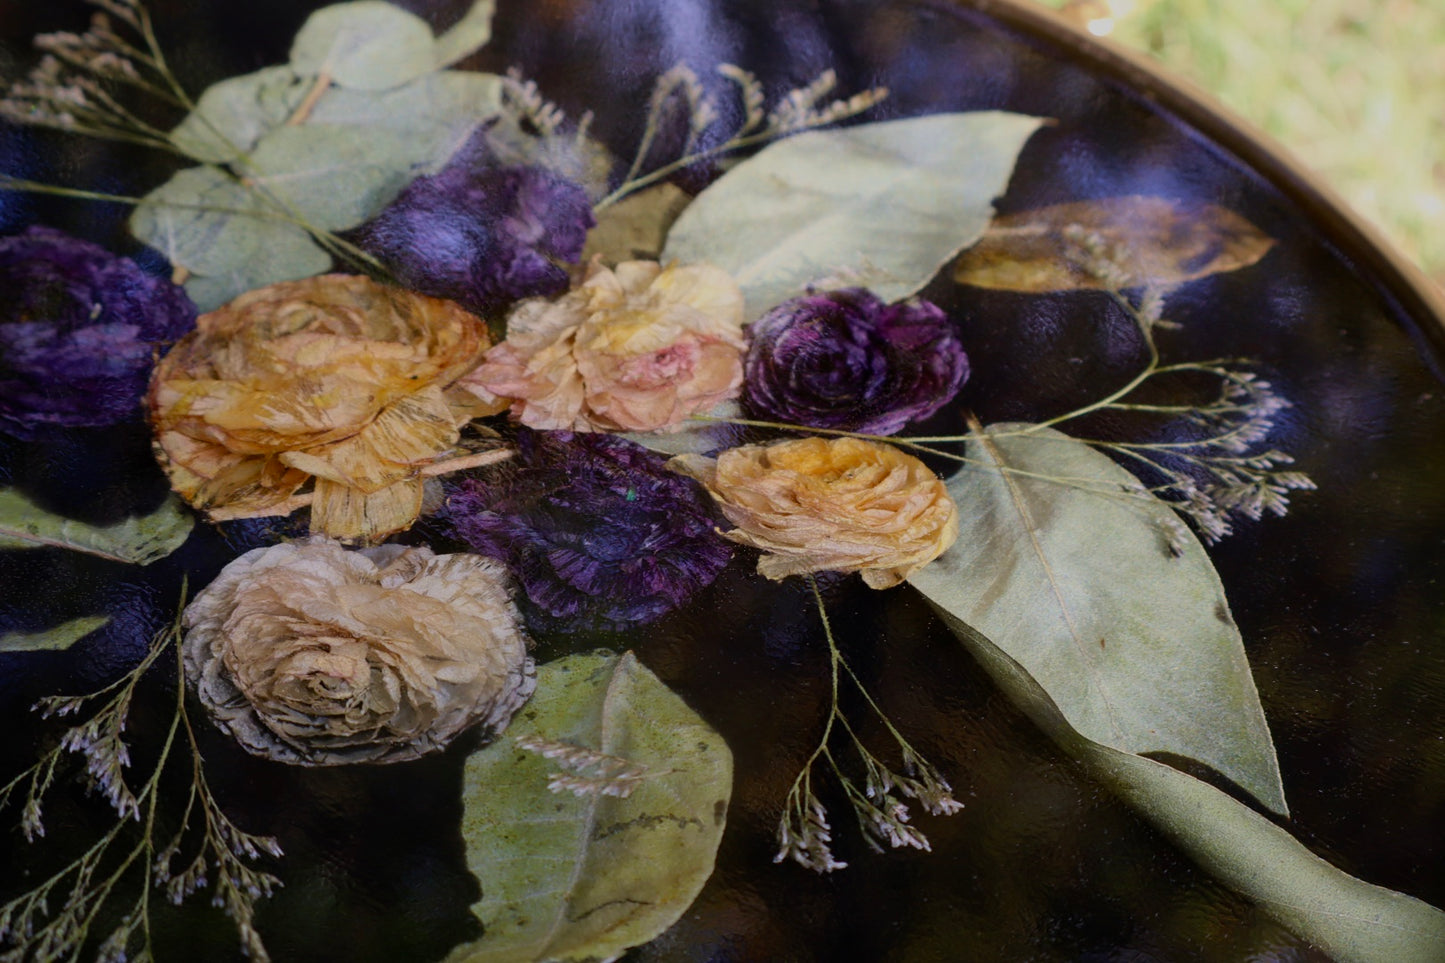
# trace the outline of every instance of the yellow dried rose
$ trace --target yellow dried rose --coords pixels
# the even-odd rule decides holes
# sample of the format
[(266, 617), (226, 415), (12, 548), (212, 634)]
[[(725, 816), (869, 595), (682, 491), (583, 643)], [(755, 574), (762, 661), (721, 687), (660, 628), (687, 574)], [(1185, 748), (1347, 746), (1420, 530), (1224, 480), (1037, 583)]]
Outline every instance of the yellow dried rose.
[(919, 460), (890, 445), (843, 437), (834, 439), (808, 438), (729, 449), (714, 459), (685, 454), (672, 459), (668, 466), (701, 482), (719, 502), (722, 513), (736, 528), (722, 534), (732, 540), (764, 551), (757, 572), (771, 579), (822, 571), (860, 572), (866, 584), (877, 589), (892, 587), (945, 551), (958, 536), (957, 510), (943, 483)]
[(462, 383), (487, 403), (511, 402), (513, 418), (537, 429), (653, 431), (677, 426), (690, 414), (706, 411), (738, 394), (742, 383), (743, 333), (743, 299), (739, 287), (727, 273), (710, 265), (662, 266), (655, 262), (631, 261), (610, 269), (594, 258), (579, 286), (555, 301), (536, 299), (523, 302), (509, 314), (507, 339), (486, 353), (485, 361)]
[[(388, 287), (359, 276), (330, 275), (276, 284), (248, 293), (198, 319), (196, 330), (181, 340), (155, 367), (147, 400), (159, 459), (176, 491), (215, 520), (284, 513), (310, 503), (312, 531), (350, 539), (371, 540), (408, 527), (420, 513), (424, 470), (458, 441), (459, 427), (476, 416), (502, 411), (453, 385), (476, 365), (489, 345), (484, 323), (454, 303)], [(315, 480), (309, 495), (297, 494)]]
[(410, 760), (440, 748), (472, 724), (500, 732), (535, 687), (534, 669), (500, 563), (477, 555), (435, 555), (428, 549), (391, 545), (351, 551), (322, 536), (253, 550), (232, 561), (184, 611), (186, 676), (217, 724), (251, 753), (282, 762), (311, 766)]

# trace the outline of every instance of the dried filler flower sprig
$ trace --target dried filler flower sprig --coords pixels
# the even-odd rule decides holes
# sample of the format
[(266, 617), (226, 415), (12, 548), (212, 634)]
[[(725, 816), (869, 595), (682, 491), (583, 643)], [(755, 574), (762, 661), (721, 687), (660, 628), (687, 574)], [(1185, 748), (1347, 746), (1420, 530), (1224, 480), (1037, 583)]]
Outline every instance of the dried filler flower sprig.
[[(598, 211), (647, 186), (663, 180), (694, 164), (796, 133), (827, 126), (869, 110), (888, 96), (886, 88), (871, 88), (844, 99), (824, 101), (838, 83), (833, 70), (824, 70), (810, 83), (787, 93), (772, 111), (765, 111), (765, 96), (761, 82), (752, 73), (732, 64), (720, 64), (716, 72), (737, 87), (742, 116), (738, 127), (722, 141), (706, 144), (708, 134), (722, 113), (694, 71), (682, 63), (657, 77), (651, 97), (643, 130), (635, 156), (621, 183), (594, 206)], [(665, 122), (672, 117), (680, 102), (689, 128), (680, 156), (648, 171), (644, 169)]]
[[(99, 691), (79, 696), (56, 696), (41, 700), (36, 707), (45, 718), (90, 715), (67, 730), (54, 748), (0, 789), (0, 810), (23, 794), (21, 829), (31, 842), (45, 835), (43, 803), (68, 755), (81, 755), (89, 785), (109, 802), (117, 817), (104, 834), (66, 865), (0, 907), (0, 962), (76, 960), (94, 943), (97, 961), (151, 961), (152, 890), (157, 888), (175, 905), (208, 886), (212, 891), (211, 902), (233, 919), (244, 953), (254, 961), (270, 959), (254, 922), (256, 904), (281, 884), (275, 876), (252, 865), (264, 855), (275, 859), (283, 855), (276, 839), (240, 830), (222, 810), (208, 783), (183, 686), (177, 682), (172, 716), (154, 763), (142, 780), (127, 777), (133, 763), (124, 734), (139, 683), (165, 654), (175, 658), (180, 679), (179, 618), (155, 637), (145, 658), (123, 677)], [(162, 813), (162, 782), (178, 768), (187, 773), (189, 787), (178, 819)], [(129, 906), (115, 905), (122, 882), (138, 878)], [(121, 914), (111, 931), (103, 937), (95, 930), (104, 912)]]
[[(810, 574), (808, 581), (817, 605), (829, 649), (831, 690), (830, 709), (821, 738), (791, 785), (777, 832), (779, 845), (775, 863), (790, 859), (821, 874), (848, 866), (838, 859), (832, 853), (832, 830), (826, 809), (813, 788), (814, 767), (821, 761), (828, 763), (855, 814), (867, 845), (876, 852), (902, 846), (931, 852), (931, 845), (923, 832), (911, 823), (907, 798), (915, 801), (932, 815), (950, 815), (962, 809), (944, 776), (909, 743), (866, 689), (838, 648), (817, 582)], [(840, 706), (840, 682), (846, 675), (897, 745), (902, 757), (901, 772), (892, 770), (866, 747)], [(831, 746), (835, 732), (846, 734), (863, 765), (864, 779), (861, 787), (845, 769)]]

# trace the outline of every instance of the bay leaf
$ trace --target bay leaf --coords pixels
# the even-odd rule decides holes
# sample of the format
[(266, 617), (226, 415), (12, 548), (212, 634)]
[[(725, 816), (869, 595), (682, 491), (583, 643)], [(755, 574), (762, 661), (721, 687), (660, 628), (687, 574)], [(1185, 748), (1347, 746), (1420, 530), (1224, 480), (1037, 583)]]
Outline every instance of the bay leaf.
[(677, 220), (668, 235), (663, 260), (706, 261), (732, 272), (746, 294), (748, 318), (755, 318), (779, 302), (801, 293), (810, 282), (843, 273), (889, 302), (915, 294), (945, 265), (983, 234), (993, 213), (992, 200), (1004, 192), (1021, 148), (1043, 120), (1010, 112), (944, 113), (802, 133), (773, 143), (733, 168), (702, 192)]
[(1066, 203), (1013, 213), (996, 219), (977, 244), (963, 253), (955, 263), (953, 275), (956, 282), (983, 288), (1033, 293), (1104, 288), (1105, 283), (1079, 266), (1079, 247), (1067, 234), (1074, 227), (1096, 234), (1117, 257), (1127, 279), (1124, 288), (1151, 283), (1170, 286), (1254, 265), (1270, 250), (1275, 241), (1240, 215), (1218, 205), (1135, 195)]
[(609, 264), (636, 259), (657, 260), (661, 254), (669, 229), (693, 197), (672, 184), (664, 182), (633, 194), (598, 212), (596, 225), (589, 231), (581, 258), (584, 264), (599, 254)]
[(495, 0), (475, 0), (464, 16), (436, 38), (433, 55), (435, 68), (448, 67), (489, 43), (492, 32), (492, 23), (495, 12)]
[[(463, 832), (469, 865), (480, 881), (484, 898), (473, 908), (485, 925), (484, 939), (452, 951), (447, 963), (520, 963), (544, 960), (610, 959), (661, 934), (686, 911), (712, 872), (731, 791), (732, 757), (723, 739), (631, 655), (573, 655), (539, 667), (536, 693), (496, 742), (469, 757), (465, 767)], [(645, 777), (628, 796), (552, 794), (546, 786), (559, 764), (518, 746), (532, 737), (570, 744), (649, 767)]]
[(64, 651), (86, 636), (110, 623), (111, 616), (88, 616), (71, 620), (53, 628), (37, 633), (21, 633), (13, 632), (0, 635), (0, 653), (47, 651)]
[(1002, 647), (953, 614), (948, 601), (923, 594), (1006, 695), (1062, 749), (1222, 883), (1252, 901), (1283, 926), (1342, 963), (1437, 963), (1445, 946), (1445, 913), (1415, 898), (1355, 878), (1324, 861), (1274, 823), (1220, 791), (1169, 766), (1100, 744), (1079, 734), (1038, 681)]
[(290, 66), (278, 66), (223, 80), (206, 89), (197, 102), (196, 108), (167, 135), (174, 145), (196, 161), (224, 163), (236, 160), (251, 150), (265, 133), (284, 124), (304, 100), (310, 86), (310, 80), (300, 77)]
[(132, 516), (112, 525), (98, 526), (46, 512), (14, 488), (0, 488), (0, 549), (30, 549), (48, 547), (68, 549), (120, 562), (147, 565), (172, 553), (187, 539), (194, 524), (193, 516), (173, 494), (156, 509), (146, 516)]
[(424, 19), (383, 0), (356, 0), (322, 8), (311, 14), (294, 38), (290, 53), (291, 66), (299, 75), (311, 77), (327, 74), (337, 85), (370, 90), (381, 90), (401, 85), (435, 69), (438, 65), (433, 31)]
[(997, 644), (1038, 681), (1074, 729), (1092, 741), (1129, 753), (1170, 753), (1202, 762), (1228, 777), (1276, 813), (1287, 813), (1277, 759), (1239, 632), (1229, 612), (1223, 588), (1204, 548), (1164, 502), (1146, 493), (1135, 477), (1095, 449), (1053, 430), (999, 424), (970, 439), (966, 455), (974, 460), (947, 483), (959, 510), (960, 530), (955, 546), (909, 579), (928, 599)]

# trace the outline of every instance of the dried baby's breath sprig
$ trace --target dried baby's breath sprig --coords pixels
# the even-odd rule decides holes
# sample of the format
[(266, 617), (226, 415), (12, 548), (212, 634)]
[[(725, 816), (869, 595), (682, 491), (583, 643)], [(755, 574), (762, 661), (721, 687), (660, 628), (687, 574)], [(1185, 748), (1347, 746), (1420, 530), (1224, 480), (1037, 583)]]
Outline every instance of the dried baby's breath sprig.
[(501, 89), (503, 106), (515, 116), (524, 120), (544, 136), (554, 136), (566, 121), (565, 113), (560, 107), (545, 98), (534, 81), (525, 78), (517, 67), (509, 69), (502, 81)]
[[(872, 88), (843, 99), (822, 103), (837, 84), (835, 72), (827, 69), (807, 85), (787, 92), (771, 112), (765, 112), (766, 98), (761, 84), (753, 74), (733, 64), (719, 65), (717, 73), (737, 88), (742, 118), (729, 136), (706, 143), (722, 113), (694, 70), (681, 63), (659, 76), (649, 99), (648, 111), (638, 149), (620, 185), (594, 206), (599, 211), (642, 188), (662, 180), (694, 164), (795, 133), (824, 126), (861, 114), (886, 98), (887, 88)], [(679, 157), (643, 173), (662, 125), (679, 109), (684, 110), (689, 132)]]
[(518, 746), (554, 762), (564, 771), (549, 774), (548, 790), (554, 793), (571, 792), (574, 796), (599, 795), (627, 798), (646, 778), (660, 773), (652, 773), (648, 766), (619, 757), (566, 742), (547, 739), (539, 736), (529, 735), (515, 739)]
[[(25, 81), (14, 83), (0, 101), (0, 117), (24, 125), (48, 127), (178, 152), (164, 131), (142, 120), (113, 94), (112, 89), (127, 88), (158, 100), (169, 106), (189, 109), (194, 106), (170, 70), (154, 34), (149, 14), (139, 0), (88, 0), (103, 11), (95, 13), (85, 33), (59, 32), (36, 36), (34, 46), (46, 55)], [(134, 37), (129, 40), (114, 28), (112, 18), (124, 25)]]
[[(255, 961), (270, 959), (254, 924), (255, 904), (281, 884), (276, 877), (251, 865), (263, 855), (279, 859), (282, 850), (274, 839), (244, 832), (226, 816), (210, 789), (178, 675), (173, 714), (152, 768), (139, 782), (127, 779), (132, 759), (123, 735), (138, 685), (163, 655), (172, 654), (181, 673), (178, 641), (181, 633), (179, 618), (156, 636), (145, 658), (122, 678), (93, 694), (44, 698), (36, 707), (46, 719), (94, 713), (65, 731), (55, 748), (0, 789), (0, 809), (24, 788), (21, 828), (31, 842), (44, 835), (42, 804), (64, 759), (72, 753), (83, 756), (87, 781), (106, 799), (117, 816), (103, 835), (64, 867), (0, 907), (0, 962), (76, 960), (97, 939), (97, 961), (151, 961), (151, 893), (157, 888), (177, 904), (202, 888), (212, 887), (212, 904), (224, 910), (236, 924), (243, 951)], [(174, 821), (162, 812), (162, 781), (179, 761), (178, 744), (189, 750), (188, 791), (181, 815)], [(121, 915), (110, 932), (103, 935), (94, 928), (107, 905)], [(174, 827), (165, 845), (157, 845), (162, 823)]]
[[(831, 667), (830, 709), (822, 737), (791, 786), (778, 827), (779, 848), (774, 862), (790, 859), (821, 874), (846, 867), (846, 863), (835, 858), (831, 850), (832, 832), (826, 809), (812, 788), (813, 768), (821, 760), (828, 762), (854, 812), (867, 845), (876, 852), (902, 846), (931, 852), (931, 845), (923, 832), (911, 824), (907, 798), (916, 800), (932, 815), (952, 815), (963, 808), (940, 772), (912, 747), (870, 695), (838, 649), (816, 579), (808, 576), (829, 648)], [(866, 747), (841, 709), (839, 697), (841, 677), (845, 674), (894, 739), (902, 755), (901, 773), (891, 769)], [(843, 769), (831, 746), (835, 728), (847, 735), (864, 769), (862, 788)]]

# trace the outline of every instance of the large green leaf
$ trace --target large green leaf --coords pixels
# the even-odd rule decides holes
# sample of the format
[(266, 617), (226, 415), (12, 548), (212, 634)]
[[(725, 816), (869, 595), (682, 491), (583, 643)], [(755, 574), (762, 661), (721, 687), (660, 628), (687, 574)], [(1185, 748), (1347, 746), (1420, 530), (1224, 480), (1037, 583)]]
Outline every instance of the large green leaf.
[(954, 255), (981, 237), (993, 214), (992, 199), (1004, 192), (1022, 145), (1042, 122), (1039, 118), (995, 111), (942, 114), (803, 133), (774, 143), (732, 169), (707, 189), (681, 214), (669, 233), (663, 260), (706, 261), (729, 270), (744, 288), (750, 318), (823, 278), (842, 277), (892, 302), (918, 292)]
[(1144, 492), (1137, 479), (1101, 453), (1056, 431), (1001, 424), (968, 442), (969, 463), (947, 485), (959, 508), (960, 532), (954, 547), (910, 579), (926, 596), (998, 644), (1046, 689), (1074, 729), (1096, 742), (1130, 753), (1169, 752), (1203, 762), (1230, 778), (1276, 812), (1287, 812), (1275, 753), (1237, 627), (1230, 615), (1223, 588), (1205, 550), (1163, 502)]
[(55, 547), (77, 551), (120, 562), (146, 565), (172, 554), (186, 540), (193, 526), (193, 516), (175, 496), (169, 496), (156, 510), (145, 516), (132, 516), (110, 526), (98, 526), (52, 514), (39, 507), (16, 489), (4, 488), (0, 490), (0, 550)]
[(108, 624), (111, 620), (110, 616), (87, 616), (68, 621), (48, 630), (36, 633), (21, 633), (13, 632), (0, 635), (0, 652), (64, 651), (84, 637)]
[(169, 133), (170, 141), (194, 160), (217, 163), (233, 161), (252, 149), (265, 133), (285, 123), (305, 99), (310, 81), (298, 75), (288, 66), (278, 66), (223, 80), (209, 87), (199, 99), (195, 110)]
[(1275, 824), (1225, 794), (1188, 775), (1157, 762), (1104, 746), (1078, 734), (1048, 694), (1022, 665), (1001, 648), (950, 612), (947, 602), (929, 596), (932, 605), (999, 686), (1056, 743), (1220, 881), (1251, 900), (1292, 932), (1320, 947), (1342, 963), (1439, 963), (1445, 943), (1445, 913), (1417, 899), (1359, 880), (1325, 862)]
[[(448, 963), (524, 963), (536, 960), (609, 959), (660, 934), (682, 915), (711, 874), (731, 792), (731, 754), (721, 738), (631, 655), (575, 655), (540, 667), (536, 695), (495, 743), (472, 756), (466, 764), (463, 830), (469, 865), (482, 884), (483, 900), (474, 908), (485, 925), (484, 939), (453, 951)], [(559, 763), (518, 747), (537, 739), (579, 747), (647, 767), (647, 773), (628, 796), (553, 794), (547, 786)]]
[(294, 38), (290, 54), (291, 65), (299, 75), (313, 77), (325, 74), (338, 85), (371, 90), (387, 89), (413, 80), (437, 67), (435, 43), (430, 26), (419, 17), (383, 0), (357, 0), (321, 8), (310, 16)]
[(465, 15), (435, 40), (434, 59), (437, 67), (446, 67), (460, 60), (488, 43), (491, 37), (493, 19), (495, 11), (495, 0), (476, 0)]

